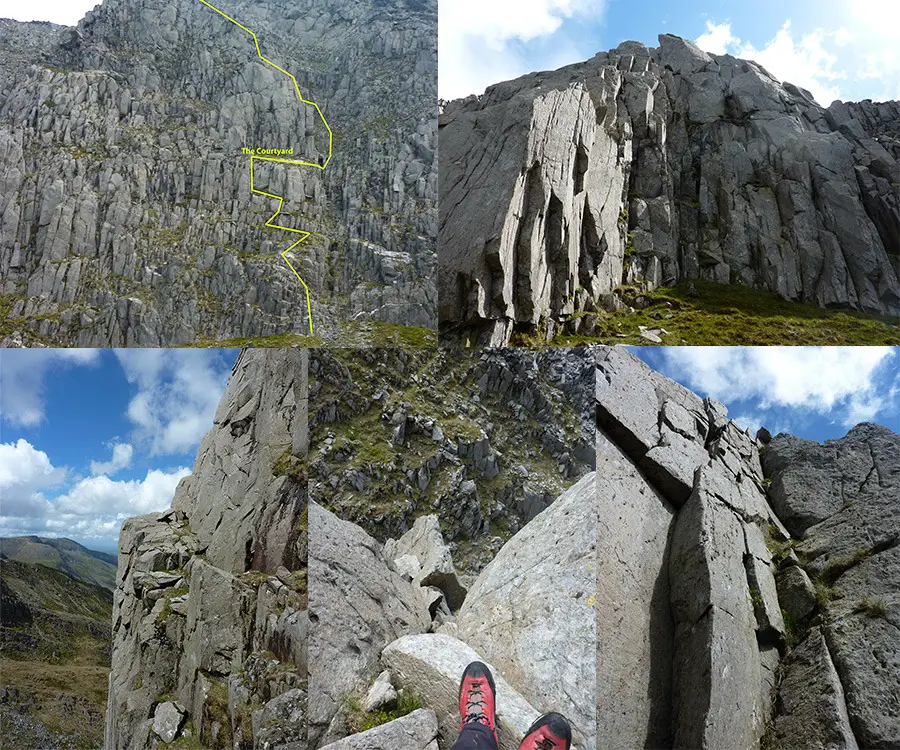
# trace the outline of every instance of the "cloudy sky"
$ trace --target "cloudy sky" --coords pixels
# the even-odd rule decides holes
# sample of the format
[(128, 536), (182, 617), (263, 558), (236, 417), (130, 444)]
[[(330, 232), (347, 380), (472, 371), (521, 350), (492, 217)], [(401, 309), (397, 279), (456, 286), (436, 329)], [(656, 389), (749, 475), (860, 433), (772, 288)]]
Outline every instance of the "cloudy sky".
[(178, 481), (190, 473), (199, 441), (211, 426), (215, 410), (237, 354), (235, 350), (8, 350), (0, 354), (0, 536), (31, 534), (68, 537), (95, 549), (114, 551), (123, 518), (168, 508)]
[(842, 437), (850, 428), (863, 421), (877, 422), (900, 433), (900, 347), (630, 347), (631, 351), (657, 370), (703, 396), (716, 398), (728, 407), (730, 417), (753, 432), (763, 425), (774, 435), (781, 431), (817, 441)]
[(659, 33), (670, 33), (697, 41), (704, 50), (755, 59), (781, 80), (788, 80), (810, 90), (824, 107), (836, 98), (847, 100), (900, 98), (900, 4), (895, 0), (758, 0), (743, 3), (709, 0), (644, 1), (624, 0), (439, 0), (440, 96), (449, 99), (482, 92), (487, 85), (536, 70), (545, 70), (584, 60), (625, 40), (637, 40), (654, 47)]

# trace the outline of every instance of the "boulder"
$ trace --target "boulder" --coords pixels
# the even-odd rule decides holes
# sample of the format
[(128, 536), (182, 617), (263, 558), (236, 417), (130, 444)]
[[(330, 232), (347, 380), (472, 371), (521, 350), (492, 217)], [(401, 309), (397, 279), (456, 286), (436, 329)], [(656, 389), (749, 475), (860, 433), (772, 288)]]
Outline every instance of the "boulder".
[(354, 734), (325, 746), (320, 750), (438, 750), (437, 740), (438, 726), (437, 719), (433, 711), (425, 709), (418, 709), (402, 717), (360, 733)]
[(409, 557), (414, 558), (419, 568), (418, 572), (413, 574), (413, 582), (422, 586), (433, 586), (443, 591), (448, 605), (453, 612), (459, 609), (466, 597), (466, 588), (460, 583), (450, 550), (444, 542), (440, 529), (438, 515), (428, 515), (417, 518), (411, 529), (398, 540), (389, 540), (385, 543), (384, 552), (385, 558), (393, 562), (394, 569), (400, 572), (412, 572), (414, 568)]
[(508, 541), (477, 579), (458, 614), (459, 637), (495, 664), (517, 690), (542, 711), (557, 711), (567, 716), (573, 727), (573, 736), (581, 748), (595, 745), (596, 625), (596, 474), (591, 473), (582, 478)]
[(172, 743), (177, 736), (185, 720), (185, 715), (183, 706), (175, 702), (167, 701), (157, 705), (153, 715), (152, 730), (164, 743)]
[[(443, 634), (423, 634), (403, 637), (389, 644), (383, 651), (382, 661), (400, 685), (420, 696), (423, 705), (434, 711), (437, 716), (441, 737), (452, 740), (459, 732), (458, 694), (461, 677), (467, 665), (473, 661), (486, 661), (483, 657), (458, 639)], [(497, 727), (501, 750), (518, 750), (520, 741), (531, 724), (541, 713), (510, 686), (499, 670), (488, 663), (494, 678), (497, 692)]]

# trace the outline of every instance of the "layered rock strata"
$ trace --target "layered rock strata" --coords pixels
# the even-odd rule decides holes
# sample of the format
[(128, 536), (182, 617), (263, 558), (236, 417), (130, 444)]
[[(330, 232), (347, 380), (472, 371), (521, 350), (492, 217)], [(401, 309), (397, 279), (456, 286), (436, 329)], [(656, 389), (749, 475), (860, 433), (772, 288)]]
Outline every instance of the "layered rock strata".
[(619, 284), (669, 285), (686, 278), (758, 286), (790, 300), (891, 315), (900, 314), (900, 215), (898, 102), (819, 105), (806, 90), (776, 80), (755, 62), (705, 53), (688, 41), (662, 34), (658, 49), (630, 41), (581, 63), (490, 86), (483, 95), (446, 103), (440, 119), (439, 321), (447, 338), (495, 346), (507, 343), (513, 333), (553, 335), (574, 315), (606, 307)]

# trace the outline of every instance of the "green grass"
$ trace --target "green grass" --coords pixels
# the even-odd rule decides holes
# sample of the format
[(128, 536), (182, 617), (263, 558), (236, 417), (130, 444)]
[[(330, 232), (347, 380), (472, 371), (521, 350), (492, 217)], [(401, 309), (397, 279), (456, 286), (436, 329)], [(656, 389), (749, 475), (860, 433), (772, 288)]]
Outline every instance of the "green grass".
[(864, 547), (858, 549), (850, 555), (831, 559), (823, 567), (818, 577), (820, 581), (829, 586), (835, 583), (840, 576), (845, 572), (869, 557), (873, 554), (873, 549), (869, 547)]
[(785, 626), (785, 645), (789, 648), (793, 648), (801, 642), (805, 634), (805, 630), (800, 626), (788, 612), (782, 609), (782, 615)]
[(402, 717), (422, 707), (421, 700), (416, 694), (406, 690), (400, 690), (398, 696), (395, 707), (391, 709), (380, 708), (368, 713), (362, 710), (362, 698), (354, 694), (350, 694), (345, 699), (345, 704), (348, 710), (347, 724), (348, 728), (353, 734), (365, 731), (384, 724)]
[[(33, 614), (31, 622), (9, 615), (0, 630), (0, 687), (14, 690), (0, 707), (0, 713), (8, 711), (20, 714), (33, 724), (42, 726), (61, 737), (60, 748), (95, 748), (102, 744), (112, 636), (112, 593), (102, 587), (76, 580), (64, 573), (39, 563), (25, 563), (5, 559), (0, 562), (0, 572), (4, 585), (4, 607), (12, 614), (23, 604)], [(0, 715), (0, 747), (36, 747), (29, 731), (5, 722)]]
[(766, 543), (769, 550), (772, 555), (772, 562), (778, 567), (787, 559), (795, 543), (795, 540), (789, 539), (782, 541), (778, 538), (780, 533), (777, 527), (773, 524), (769, 524), (766, 537)]
[(432, 329), (385, 323), (376, 321), (366, 324), (370, 331), (370, 340), (371, 346), (382, 347), (424, 348), (433, 348), (437, 346), (437, 332)]
[[(740, 285), (693, 281), (699, 296), (692, 296), (688, 291), (690, 281), (639, 295), (649, 300), (649, 307), (633, 312), (597, 313), (596, 327), (590, 335), (561, 336), (553, 341), (554, 345), (583, 345), (600, 343), (650, 345), (649, 341), (640, 337), (639, 326), (666, 329), (671, 335), (661, 335), (663, 345), (818, 345), (895, 344), (900, 338), (900, 320), (848, 311), (826, 310), (814, 305), (787, 301), (769, 292)], [(635, 288), (621, 288), (626, 303), (640, 294)]]
[(297, 457), (293, 455), (291, 447), (289, 445), (275, 461), (273, 465), (273, 475), (277, 477), (280, 476), (286, 476), (290, 477), (296, 481), (301, 482), (306, 479), (305, 463)]
[(297, 347), (310, 348), (323, 346), (323, 342), (320, 338), (313, 336), (307, 336), (291, 333), (252, 338), (234, 338), (222, 340), (203, 339), (193, 343), (185, 345), (181, 348), (241, 348), (251, 346), (259, 348)]
[(833, 586), (827, 584), (818, 579), (814, 581), (814, 586), (816, 599), (820, 606), (824, 606), (841, 596), (839, 589)]

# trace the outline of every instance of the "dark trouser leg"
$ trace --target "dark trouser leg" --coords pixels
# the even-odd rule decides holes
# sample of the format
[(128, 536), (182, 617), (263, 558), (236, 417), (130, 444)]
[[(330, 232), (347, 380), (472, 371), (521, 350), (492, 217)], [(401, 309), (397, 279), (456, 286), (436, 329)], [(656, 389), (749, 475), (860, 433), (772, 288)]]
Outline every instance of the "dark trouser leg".
[(463, 728), (457, 740), (450, 750), (498, 750), (493, 734), (489, 728), (481, 724), (475, 723), (470, 723)]

